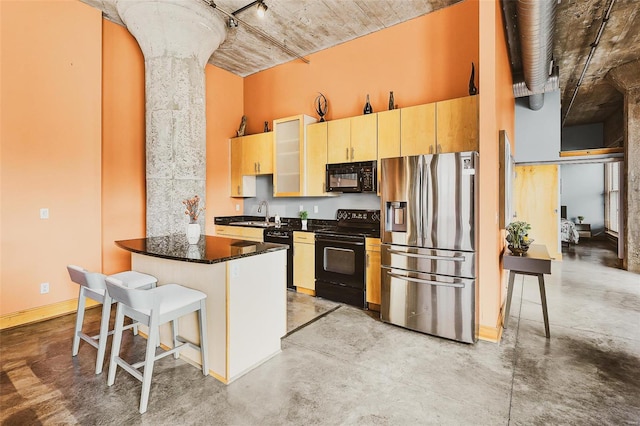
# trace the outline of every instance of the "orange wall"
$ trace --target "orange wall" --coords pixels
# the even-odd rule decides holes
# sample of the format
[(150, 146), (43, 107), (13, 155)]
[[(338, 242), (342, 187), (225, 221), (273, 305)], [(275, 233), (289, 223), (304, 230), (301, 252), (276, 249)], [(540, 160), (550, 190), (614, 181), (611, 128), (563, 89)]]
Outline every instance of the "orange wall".
[(131, 268), (130, 253), (117, 247), (113, 241), (144, 236), (146, 231), (145, 132), (145, 103), (144, 58), (135, 38), (122, 26), (103, 19), (102, 65), (102, 88), (103, 92), (102, 113), (102, 270), (107, 275)]
[(494, 329), (497, 333), (499, 328), (498, 321), (503, 295), (503, 278), (500, 263), (500, 254), (504, 245), (502, 240), (503, 232), (498, 228), (499, 206), (498, 192), (499, 184), (499, 130), (505, 129), (514, 141), (514, 106), (515, 102), (512, 92), (512, 83), (505, 37), (502, 22), (501, 8), (499, 1), (491, 1), (477, 0), (479, 5), (480, 35), (480, 58), (482, 66), (479, 85), (480, 103), (480, 164), (479, 177), (480, 185), (479, 232), (480, 241), (478, 251), (479, 264), (480, 312), (480, 325), (488, 330)]
[(247, 117), (247, 133), (261, 133), (265, 121), (303, 113), (317, 117), (313, 101), (320, 91), (327, 97), (329, 104), (327, 120), (362, 114), (365, 98), (369, 93), (374, 112), (388, 109), (389, 91), (393, 91), (396, 104), (403, 107), (468, 95), (468, 84), (472, 61), (478, 66), (479, 56), (477, 37), (478, 31), (478, 4), (474, 1), (467, 1), (308, 56), (309, 64), (296, 60), (246, 77), (244, 89), (244, 112)]
[(207, 127), (206, 131), (207, 143), (207, 170), (206, 183), (207, 187), (206, 202), (206, 223), (205, 234), (215, 235), (214, 216), (236, 215), (235, 205), (238, 205), (241, 213), (243, 209), (243, 203), (241, 199), (230, 199), (230, 163), (229, 138), (235, 136), (243, 111), (243, 79), (219, 68), (207, 64), (205, 68), (206, 82), (206, 113)]
[[(0, 53), (2, 60), (0, 98), (2, 104), (0, 122), (1, 175), (1, 222), (0, 315), (37, 306), (45, 305), (77, 297), (77, 285), (70, 283), (65, 266), (69, 263), (77, 263), (89, 268), (101, 269), (100, 209), (101, 177), (100, 150), (101, 124), (100, 119), (101, 97), (101, 12), (76, 0), (53, 2), (1, 2), (0, 27), (2, 42)], [(50, 282), (50, 293), (42, 295), (38, 293), (41, 282)], [(39, 220), (39, 208), (49, 208), (50, 220)]]

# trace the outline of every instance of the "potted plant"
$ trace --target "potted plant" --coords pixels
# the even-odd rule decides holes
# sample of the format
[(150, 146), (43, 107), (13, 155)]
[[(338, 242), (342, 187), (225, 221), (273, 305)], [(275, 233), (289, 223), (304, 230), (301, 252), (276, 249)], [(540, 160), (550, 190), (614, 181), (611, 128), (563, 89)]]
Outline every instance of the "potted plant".
[(308, 229), (307, 228), (307, 226), (308, 212), (303, 210), (299, 212), (299, 216), (301, 220), (302, 228), (304, 230)]
[(204, 207), (199, 207), (200, 198), (197, 194), (192, 198), (186, 199), (182, 202), (185, 206), (185, 213), (189, 218), (189, 222), (187, 226), (187, 230), (186, 234), (189, 244), (197, 244), (200, 238), (201, 233), (201, 229), (200, 225), (197, 221), (200, 214), (204, 209)]
[(582, 224), (583, 220), (584, 220), (584, 216), (577, 216), (577, 218), (580, 224)]
[(508, 243), (508, 248), (512, 253), (520, 256), (528, 250), (530, 245), (534, 240), (528, 237), (528, 232), (531, 228), (529, 223), (521, 221), (516, 221), (510, 223), (506, 228), (507, 234), (506, 239)]

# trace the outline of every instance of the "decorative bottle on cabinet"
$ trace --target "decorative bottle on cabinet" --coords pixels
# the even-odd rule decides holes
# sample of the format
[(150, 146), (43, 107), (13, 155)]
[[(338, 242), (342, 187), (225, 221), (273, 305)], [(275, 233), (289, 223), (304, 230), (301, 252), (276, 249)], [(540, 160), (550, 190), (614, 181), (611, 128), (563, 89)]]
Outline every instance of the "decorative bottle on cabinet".
[(389, 105), (388, 109), (391, 110), (393, 110), (395, 105), (394, 98), (394, 96), (393, 91), (390, 91), (389, 98)]
[(365, 114), (369, 114), (373, 113), (373, 110), (369, 100), (369, 94), (367, 94), (366, 97), (366, 101), (363, 112)]

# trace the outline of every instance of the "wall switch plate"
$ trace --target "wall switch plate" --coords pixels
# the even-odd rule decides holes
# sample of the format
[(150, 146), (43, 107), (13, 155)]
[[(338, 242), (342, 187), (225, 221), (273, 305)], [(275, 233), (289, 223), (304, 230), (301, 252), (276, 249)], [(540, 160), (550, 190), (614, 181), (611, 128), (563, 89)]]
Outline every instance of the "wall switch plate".
[(235, 210), (238, 211), (240, 211), (240, 205), (238, 204), (235, 205)]
[(40, 211), (40, 219), (48, 219), (49, 217), (49, 209), (47, 208), (41, 208)]
[(318, 213), (319, 210), (317, 205), (315, 207), (314, 205), (313, 211), (314, 209), (314, 213)]
[(300, 212), (304, 210), (304, 209), (303, 205), (299, 205), (299, 210)]
[(40, 294), (45, 294), (49, 293), (49, 283), (47, 282), (40, 284)]

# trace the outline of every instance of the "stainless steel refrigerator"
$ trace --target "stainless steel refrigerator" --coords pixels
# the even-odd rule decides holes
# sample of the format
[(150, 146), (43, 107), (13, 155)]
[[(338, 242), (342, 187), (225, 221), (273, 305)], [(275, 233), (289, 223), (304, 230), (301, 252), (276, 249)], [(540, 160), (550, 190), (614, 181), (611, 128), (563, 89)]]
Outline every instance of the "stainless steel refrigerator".
[(381, 165), (381, 238), (382, 242), (381, 261), (381, 320), (417, 331), (474, 344), (478, 335), (476, 268), (477, 231), (476, 226), (477, 205), (476, 188), (478, 157), (477, 151), (382, 159)]

